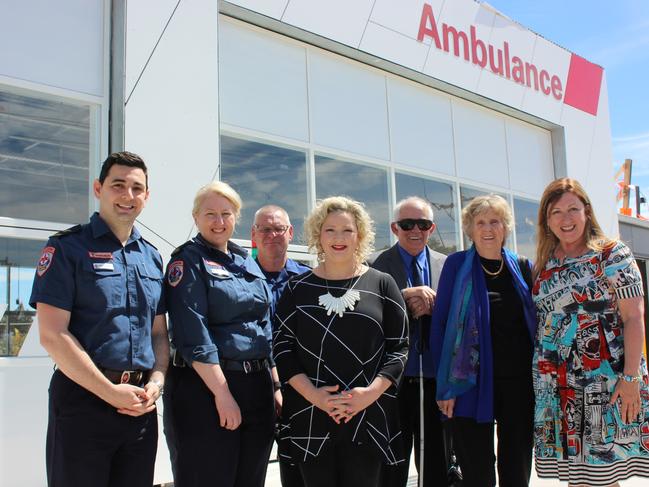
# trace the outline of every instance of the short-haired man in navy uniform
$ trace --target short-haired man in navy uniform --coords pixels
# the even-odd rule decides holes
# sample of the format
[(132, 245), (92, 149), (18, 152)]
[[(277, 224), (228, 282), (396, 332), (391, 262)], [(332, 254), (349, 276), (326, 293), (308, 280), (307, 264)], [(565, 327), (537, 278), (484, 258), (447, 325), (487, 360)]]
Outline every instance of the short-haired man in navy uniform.
[[(274, 205), (266, 205), (257, 210), (251, 232), (251, 238), (257, 249), (256, 260), (263, 273), (272, 292), (271, 316), (274, 316), (277, 303), (291, 277), (307, 272), (310, 268), (287, 257), (288, 246), (293, 237), (294, 231), (287, 212), (281, 207)], [(298, 467), (291, 464), (283, 458), (280, 451), (279, 460), (281, 482), (283, 487), (303, 487), (304, 484)], [(273, 369), (275, 388), (275, 399), (278, 416), (281, 414), (282, 397), (280, 384), (275, 369)]]
[(110, 155), (103, 164), (99, 178), (93, 182), (94, 195), (99, 201), (99, 212), (93, 215), (88, 224), (75, 226), (50, 238), (39, 260), (30, 301), (37, 311), (41, 343), (57, 365), (50, 385), (49, 414), (46, 454), (49, 487), (152, 487), (158, 432), (155, 402), (162, 393), (169, 352), (163, 295), (163, 263), (155, 247), (143, 239), (133, 224), (149, 198), (147, 167), (139, 156), (124, 151)]

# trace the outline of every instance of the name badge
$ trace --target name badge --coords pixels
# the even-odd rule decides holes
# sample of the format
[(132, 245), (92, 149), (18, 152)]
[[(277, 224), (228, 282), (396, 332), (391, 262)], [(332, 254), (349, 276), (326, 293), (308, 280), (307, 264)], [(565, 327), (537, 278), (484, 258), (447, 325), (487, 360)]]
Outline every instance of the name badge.
[(93, 263), (93, 267), (95, 270), (112, 271), (114, 270), (114, 266), (112, 262), (103, 262), (99, 263)]
[(203, 259), (204, 264), (206, 269), (209, 274), (220, 279), (229, 278), (231, 274), (225, 267), (220, 264), (216, 262)]

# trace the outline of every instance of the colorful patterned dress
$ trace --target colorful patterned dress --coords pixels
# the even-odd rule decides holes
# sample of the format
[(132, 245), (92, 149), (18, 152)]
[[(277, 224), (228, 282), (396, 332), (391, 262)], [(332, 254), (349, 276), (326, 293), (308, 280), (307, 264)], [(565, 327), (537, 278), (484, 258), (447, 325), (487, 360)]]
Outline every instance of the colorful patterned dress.
[(536, 280), (533, 291), (539, 323), (533, 366), (536, 401), (535, 420), (535, 462), (538, 475), (543, 478), (557, 478), (570, 484), (607, 485), (637, 475), (649, 477), (649, 393), (645, 358), (640, 362), (644, 381), (641, 385), (642, 410), (639, 421), (627, 425), (623, 423), (618, 406), (608, 404), (624, 365), (624, 330), (617, 300), (643, 295), (641, 276), (630, 251), (626, 245), (620, 242), (601, 252), (590, 251), (580, 257), (567, 258), (564, 262), (551, 258)]

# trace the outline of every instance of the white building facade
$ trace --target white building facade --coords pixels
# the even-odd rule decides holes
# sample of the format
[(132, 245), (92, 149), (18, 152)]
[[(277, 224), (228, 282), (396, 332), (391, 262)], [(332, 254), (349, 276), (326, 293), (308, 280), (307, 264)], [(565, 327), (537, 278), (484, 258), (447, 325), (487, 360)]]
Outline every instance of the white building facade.
[[(138, 221), (142, 232), (165, 256), (194, 233), (190, 207), (197, 188), (214, 179), (226, 180), (241, 193), (245, 206), (235, 237), (247, 246), (253, 212), (265, 203), (279, 204), (287, 209), (297, 230), (291, 256), (310, 260), (301, 236), (304, 217), (319, 198), (342, 193), (363, 201), (377, 224), (377, 248), (392, 244), (389, 225), (395, 201), (412, 194), (427, 198), (433, 205), (438, 226), (431, 244), (446, 254), (465, 247), (459, 217), (462, 206), (475, 195), (494, 192), (506, 197), (515, 212), (516, 225), (509, 246), (533, 258), (536, 215), (542, 190), (554, 178), (567, 175), (581, 180), (592, 198), (598, 218), (609, 234), (618, 233), (606, 78), (603, 69), (556, 45), (485, 5), (472, 0), (150, 0), (64, 0), (55, 4), (42, 0), (0, 0), (5, 27), (0, 32), (0, 409), (0, 486), (44, 486), (44, 443), (47, 414), (47, 389), (52, 363), (40, 346), (28, 301), (36, 262), (46, 237), (53, 232), (86, 220), (96, 207), (90, 186), (108, 152), (125, 148), (141, 155), (150, 167), (151, 200)], [(156, 482), (171, 482), (162, 436)]]

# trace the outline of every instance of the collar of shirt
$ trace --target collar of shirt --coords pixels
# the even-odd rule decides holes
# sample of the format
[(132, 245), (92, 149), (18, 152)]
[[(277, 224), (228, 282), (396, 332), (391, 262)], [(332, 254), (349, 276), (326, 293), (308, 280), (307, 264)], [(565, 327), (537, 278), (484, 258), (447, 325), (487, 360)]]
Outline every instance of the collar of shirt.
[(288, 273), (292, 275), (299, 275), (311, 269), (303, 264), (297, 262), (289, 258), (286, 263), (285, 268)]
[(292, 276), (301, 274), (310, 269), (308, 267), (291, 259), (287, 259), (284, 267), (280, 271), (274, 272), (269, 272), (264, 270), (256, 257), (255, 261), (265, 276), (268, 281), (273, 283), (277, 282), (282, 283), (286, 281)]
[(215, 257), (218, 262), (226, 266), (231, 266), (238, 267), (249, 274), (262, 279), (266, 279), (256, 261), (252, 259), (246, 249), (228, 240), (227, 246), (228, 254), (217, 249), (206, 241), (199, 232), (193, 240), (208, 249)]
[(397, 246), (408, 277), (408, 281), (412, 282), (412, 277), (411, 272), (413, 260), (416, 260), (419, 267), (422, 271), (423, 277), (423, 283), (428, 286), (430, 285), (427, 246), (416, 256), (412, 256), (397, 243)]
[[(107, 224), (101, 217), (97, 211), (90, 217), (90, 225), (92, 232), (93, 238), (98, 238), (107, 234), (109, 234), (116, 239), (110, 228)], [(131, 235), (130, 235), (126, 245), (141, 238), (141, 234), (136, 227), (132, 227)]]

